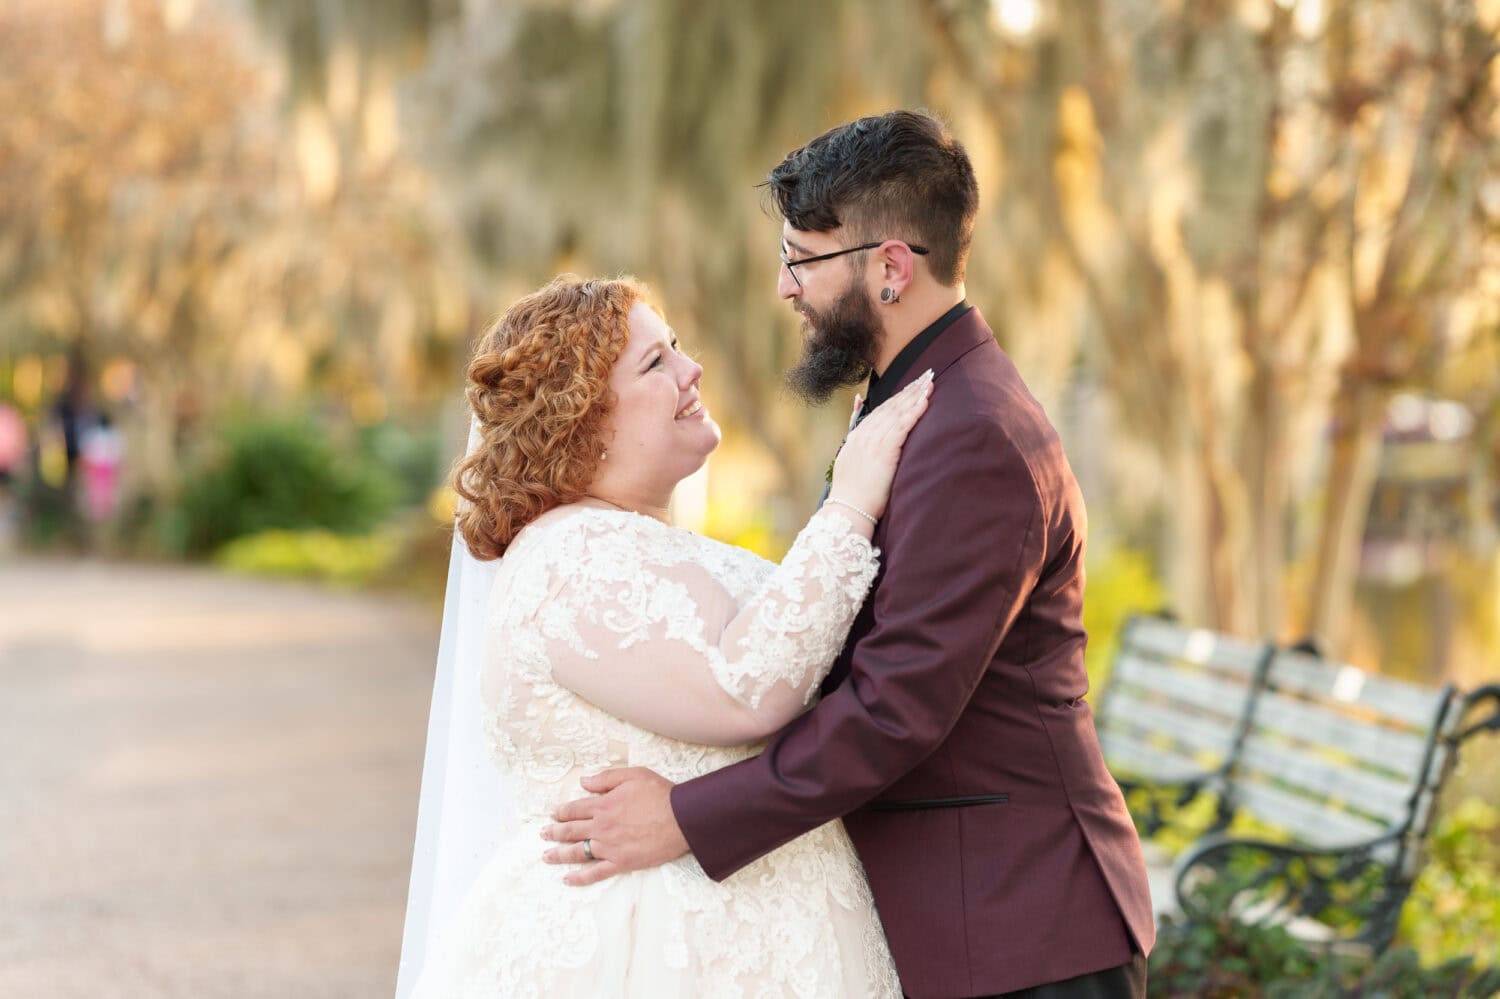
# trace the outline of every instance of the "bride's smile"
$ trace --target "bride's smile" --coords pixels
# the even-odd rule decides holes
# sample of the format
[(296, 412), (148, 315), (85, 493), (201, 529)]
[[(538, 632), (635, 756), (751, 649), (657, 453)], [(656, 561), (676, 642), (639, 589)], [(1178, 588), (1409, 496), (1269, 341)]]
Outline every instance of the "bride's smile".
[(683, 351), (674, 332), (653, 308), (639, 301), (628, 312), (628, 341), (610, 376), (610, 388), (614, 398), (606, 434), (608, 458), (601, 463), (595, 490), (599, 495), (633, 497), (658, 501), (683, 479), (697, 470), (720, 442), (720, 431), (699, 393), (704, 368)]

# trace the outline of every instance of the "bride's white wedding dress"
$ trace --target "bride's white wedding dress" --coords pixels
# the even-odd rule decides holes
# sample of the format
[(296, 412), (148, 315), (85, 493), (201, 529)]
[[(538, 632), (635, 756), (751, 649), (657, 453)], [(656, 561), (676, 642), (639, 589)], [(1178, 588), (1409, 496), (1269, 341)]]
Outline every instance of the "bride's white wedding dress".
[(900, 997), (901, 990), (864, 874), (840, 822), (832, 822), (787, 844), (720, 883), (712, 882), (691, 857), (582, 888), (562, 883), (563, 868), (543, 864), (540, 834), (554, 805), (580, 795), (579, 777), (610, 767), (643, 766), (681, 782), (757, 753), (754, 736), (770, 733), (807, 707), (837, 653), (876, 573), (876, 553), (838, 512), (816, 514), (779, 567), (739, 549), (636, 514), (571, 505), (550, 512), (521, 531), (501, 561), (489, 604), (481, 690), (490, 749), (511, 785), (520, 814), (520, 828), (502, 842), (430, 953), (414, 992), (416, 999), (456, 999), (595, 996), (666, 997)]

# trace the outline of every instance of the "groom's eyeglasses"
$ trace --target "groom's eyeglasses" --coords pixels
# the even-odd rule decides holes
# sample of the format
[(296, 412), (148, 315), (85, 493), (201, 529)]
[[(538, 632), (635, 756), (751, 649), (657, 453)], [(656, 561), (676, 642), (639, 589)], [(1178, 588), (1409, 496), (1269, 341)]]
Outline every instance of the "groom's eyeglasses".
[[(860, 245), (823, 254), (793, 260), (789, 255), (789, 248), (783, 239), (779, 258), (800, 289), (803, 285), (795, 269), (796, 266), (827, 260), (851, 253), (872, 249), (880, 246), (885, 240), (869, 242)], [(930, 252), (926, 247), (913, 244), (907, 244), (912, 253), (924, 256)]]

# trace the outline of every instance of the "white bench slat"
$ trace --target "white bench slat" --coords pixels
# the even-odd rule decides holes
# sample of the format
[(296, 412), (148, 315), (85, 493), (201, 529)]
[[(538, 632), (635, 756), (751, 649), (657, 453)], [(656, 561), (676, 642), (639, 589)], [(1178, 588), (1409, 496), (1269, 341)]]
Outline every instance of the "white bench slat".
[(1306, 653), (1285, 651), (1276, 654), (1270, 666), (1270, 679), (1275, 686), (1315, 697), (1363, 707), (1424, 731), (1432, 726), (1444, 692), (1371, 674), (1350, 665), (1332, 664)]
[(1170, 782), (1201, 776), (1207, 771), (1197, 760), (1151, 746), (1116, 730), (1100, 734), (1101, 747), (1111, 770), (1161, 782)]
[(1382, 728), (1341, 715), (1328, 707), (1299, 700), (1276, 691), (1268, 690), (1261, 694), (1257, 703), (1251, 731), (1265, 728), (1305, 742), (1320, 744), (1355, 757), (1374, 767), (1414, 779), (1421, 767), (1427, 749), (1424, 737), (1405, 732)]
[(1116, 690), (1108, 700), (1108, 726), (1113, 727), (1127, 727), (1139, 729), (1151, 734), (1165, 735), (1194, 749), (1203, 750), (1216, 754), (1221, 760), (1227, 757), (1233, 743), (1235, 719), (1204, 715), (1196, 711), (1184, 711), (1180, 705), (1149, 701), (1124, 690)]
[(1273, 742), (1262, 736), (1251, 736), (1244, 747), (1241, 764), (1303, 789), (1310, 793), (1342, 802), (1350, 809), (1372, 815), (1393, 823), (1403, 820), (1410, 813), (1414, 782), (1396, 780), (1347, 765), (1341, 765), (1319, 758), (1307, 750)]
[(1141, 617), (1132, 620), (1125, 638), (1125, 647), (1142, 651), (1160, 658), (1177, 658), (1204, 665), (1250, 674), (1256, 669), (1265, 651), (1264, 645), (1201, 629), (1189, 629), (1161, 619)]
[(1118, 658), (1110, 684), (1120, 683), (1166, 693), (1174, 699), (1186, 702), (1232, 719), (1238, 719), (1251, 693), (1249, 683), (1240, 684), (1220, 678), (1206, 671), (1191, 671), (1166, 665), (1126, 652)]
[(1326, 804), (1310, 800), (1288, 791), (1264, 783), (1243, 781), (1236, 784), (1234, 794), (1235, 802), (1266, 823), (1283, 829), (1305, 844), (1317, 847), (1336, 847), (1353, 845), (1376, 837), (1388, 831), (1387, 826), (1354, 815), (1329, 808)]

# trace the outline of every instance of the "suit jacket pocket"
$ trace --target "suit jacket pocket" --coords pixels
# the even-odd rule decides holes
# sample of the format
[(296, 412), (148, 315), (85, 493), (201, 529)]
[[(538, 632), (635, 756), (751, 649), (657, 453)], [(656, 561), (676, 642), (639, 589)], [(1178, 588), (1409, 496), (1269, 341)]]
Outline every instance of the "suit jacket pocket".
[(991, 794), (876, 802), (867, 805), (868, 810), (885, 812), (912, 811), (966, 807), (988, 804), (1006, 804), (1009, 799), (1008, 793)]

